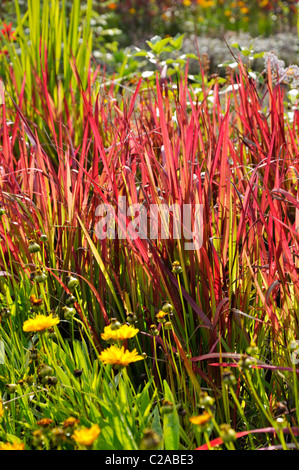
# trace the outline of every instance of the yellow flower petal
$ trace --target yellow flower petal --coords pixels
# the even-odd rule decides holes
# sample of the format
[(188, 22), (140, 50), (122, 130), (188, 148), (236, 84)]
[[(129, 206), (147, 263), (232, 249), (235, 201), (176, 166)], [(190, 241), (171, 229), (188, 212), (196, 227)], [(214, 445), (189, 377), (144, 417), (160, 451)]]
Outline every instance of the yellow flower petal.
[(123, 324), (120, 328), (116, 329), (111, 329), (111, 325), (105, 327), (104, 329), (104, 333), (101, 334), (102, 339), (106, 341), (110, 341), (112, 340), (116, 341), (118, 340), (122, 341), (126, 339), (134, 337), (139, 331), (140, 330), (131, 325)]
[(23, 331), (28, 332), (36, 332), (43, 331), (48, 328), (50, 328), (58, 324), (60, 320), (59, 319), (58, 317), (53, 317), (51, 313), (50, 315), (46, 316), (47, 315), (36, 315), (35, 317), (24, 322), (23, 327)]
[(25, 445), (23, 443), (19, 443), (15, 442), (13, 444), (6, 442), (8, 443), (0, 443), (0, 450), (14, 450), (12, 451), (19, 450), (23, 450), (25, 449)]
[(80, 445), (86, 446), (88, 447), (92, 445), (93, 443), (98, 437), (101, 431), (98, 425), (96, 424), (88, 428), (84, 427), (80, 429), (74, 431), (72, 437), (75, 442)]
[(211, 417), (209, 413), (205, 411), (203, 414), (197, 416), (193, 416), (189, 418), (189, 421), (193, 424), (200, 426), (201, 426), (208, 423), (210, 421)]
[(115, 346), (111, 346), (111, 347), (106, 349), (102, 351), (99, 357), (100, 361), (107, 365), (108, 364), (112, 365), (127, 366), (131, 363), (138, 361), (143, 359), (143, 357), (139, 355), (136, 349), (132, 351), (126, 350), (123, 346), (119, 348)]

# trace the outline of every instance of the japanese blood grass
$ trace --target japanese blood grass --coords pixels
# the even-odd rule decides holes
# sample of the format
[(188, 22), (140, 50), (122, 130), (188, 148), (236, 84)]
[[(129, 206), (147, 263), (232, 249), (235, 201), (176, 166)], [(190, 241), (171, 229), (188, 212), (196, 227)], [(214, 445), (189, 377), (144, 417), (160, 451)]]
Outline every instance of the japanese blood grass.
[[(71, 132), (66, 139), (65, 127), (73, 125), (73, 114), (54, 123), (46, 141), (28, 120), (22, 98), (26, 80), (15, 100), (2, 89), (1, 122), (1, 202), (5, 211), (1, 218), (1, 269), (9, 274), (2, 282), (2, 302), (13, 314), (2, 324), (1, 331), (11, 359), (3, 374), (3, 384), (14, 382), (27, 372), (25, 356), (31, 343), (20, 329), (30, 310), (29, 298), (32, 293), (44, 299), (45, 312), (54, 311), (62, 320), (54, 339), (46, 335), (37, 343), (38, 353), (55, 371), (57, 386), (39, 390), (31, 383), (23, 399), (20, 386), (7, 411), (12, 418), (10, 434), (19, 435), (26, 421), (26, 441), (31, 447), (30, 429), (34, 419), (45, 416), (59, 423), (69, 414), (80, 416), (86, 426), (96, 422), (105, 430), (95, 445), (132, 449), (140, 448), (144, 429), (150, 426), (161, 438), (161, 448), (193, 449), (220, 437), (224, 448), (233, 449), (295, 444), (298, 415), (297, 369), (292, 362), (288, 345), (298, 337), (298, 234), (298, 113), (290, 124), (286, 117), (283, 90), (269, 81), (267, 91), (259, 91), (240, 63), (239, 72), (229, 90), (211, 82), (203, 92), (204, 99), (199, 101), (195, 90), (184, 75), (176, 86), (158, 77), (154, 88), (141, 81), (123, 97), (114, 94), (113, 86), (83, 87), (75, 60), (71, 61), (72, 79), (77, 81), (83, 113), (74, 113), (83, 132), (81, 140), (76, 142)], [(151, 204), (191, 204), (193, 217), (196, 203), (203, 205), (203, 242), (200, 250), (185, 250), (184, 239), (174, 239), (172, 232), (174, 221), (170, 216), (169, 239), (131, 237), (99, 240), (96, 234), (96, 208), (100, 203), (110, 204), (117, 210), (119, 196), (126, 196), (128, 205), (142, 203), (148, 210)], [(102, 329), (115, 317), (121, 323), (133, 320), (141, 333), (129, 343), (148, 356), (128, 369), (128, 374), (116, 374), (99, 364), (97, 354), (106, 346), (101, 337)], [(188, 419), (199, 412), (202, 407), (211, 415), (206, 429), (197, 428)], [(33, 283), (28, 276), (40, 266), (48, 274), (44, 283)], [(157, 313), (165, 307), (164, 300), (169, 304), (165, 323), (158, 323)], [(131, 221), (131, 217), (116, 211), (116, 226)], [(42, 115), (46, 123), (56, 119), (52, 109), (45, 107)], [(68, 294), (75, 296), (73, 314), (66, 310)], [(29, 251), (29, 238), (40, 244), (40, 252)], [(74, 289), (67, 286), (70, 274), (80, 281)], [(235, 441), (233, 433), (223, 423), (246, 435)], [(53, 161), (45, 144), (50, 142), (57, 159)], [(75, 369), (84, 369), (80, 381), (72, 376)], [(142, 419), (138, 394), (149, 419)], [(214, 401), (213, 408), (203, 395), (206, 390)], [(14, 355), (23, 373), (16, 376)], [(273, 429), (253, 436), (251, 430)], [(136, 410), (133, 421), (127, 404)], [(44, 449), (54, 445), (52, 441), (46, 441)], [(224, 367), (228, 358), (231, 374)]]

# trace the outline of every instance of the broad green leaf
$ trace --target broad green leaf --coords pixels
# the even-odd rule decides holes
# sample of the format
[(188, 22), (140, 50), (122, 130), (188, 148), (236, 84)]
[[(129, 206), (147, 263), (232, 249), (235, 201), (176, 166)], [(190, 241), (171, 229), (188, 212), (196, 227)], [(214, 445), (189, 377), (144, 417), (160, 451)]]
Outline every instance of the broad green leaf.
[(170, 44), (176, 49), (178, 50), (181, 49), (183, 42), (183, 41), (185, 34), (181, 34), (183, 35), (177, 35), (173, 38), (170, 40)]
[(167, 401), (173, 404), (171, 411), (163, 415), (163, 430), (164, 444), (165, 450), (179, 450), (180, 425), (179, 418), (177, 410), (175, 404), (174, 398), (167, 382), (164, 379), (163, 383), (164, 387), (164, 396)]

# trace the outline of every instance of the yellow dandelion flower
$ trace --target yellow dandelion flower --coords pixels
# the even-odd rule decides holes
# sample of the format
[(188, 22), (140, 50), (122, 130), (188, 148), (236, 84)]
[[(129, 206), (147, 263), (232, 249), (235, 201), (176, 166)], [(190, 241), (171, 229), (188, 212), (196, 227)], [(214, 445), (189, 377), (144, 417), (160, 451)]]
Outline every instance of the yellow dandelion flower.
[(108, 364), (113, 365), (124, 366), (128, 366), (129, 364), (143, 359), (143, 357), (139, 355), (136, 349), (132, 351), (125, 350), (124, 345), (120, 348), (114, 346), (110, 346), (112, 347), (106, 349), (102, 351), (99, 357), (100, 361), (107, 365)]
[(11, 451), (19, 450), (23, 450), (25, 449), (25, 445), (23, 443), (19, 443), (15, 442), (11, 444), (12, 443), (2, 443), (4, 442), (0, 443), (0, 450), (13, 450)]
[(206, 424), (210, 421), (211, 417), (209, 413), (205, 411), (203, 414), (197, 416), (193, 416), (189, 418), (189, 421), (193, 424), (198, 426), (202, 426)]
[(53, 327), (53, 326), (58, 324), (60, 320), (59, 319), (58, 317), (53, 317), (51, 313), (49, 316), (43, 315), (36, 315), (35, 317), (24, 322), (23, 327), (23, 331), (28, 332), (37, 332), (44, 331), (45, 329)]
[(91, 427), (91, 428), (82, 427), (81, 429), (75, 430), (72, 436), (73, 439), (77, 444), (82, 445), (87, 447), (91, 446), (98, 437), (101, 431), (98, 425), (96, 424), (92, 426)]
[(116, 329), (112, 329), (110, 325), (105, 327), (104, 329), (104, 333), (101, 334), (102, 339), (106, 341), (115, 341), (119, 340), (121, 341), (134, 337), (139, 331), (140, 330), (131, 325), (123, 324), (120, 328)]
[(188, 7), (189, 6), (192, 4), (191, 0), (183, 0), (183, 5)]

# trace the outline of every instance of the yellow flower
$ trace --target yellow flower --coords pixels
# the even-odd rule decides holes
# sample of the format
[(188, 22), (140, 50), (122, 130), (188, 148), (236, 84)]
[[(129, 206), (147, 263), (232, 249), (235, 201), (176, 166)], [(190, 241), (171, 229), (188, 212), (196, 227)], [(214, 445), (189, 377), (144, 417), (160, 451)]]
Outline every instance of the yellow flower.
[(168, 312), (165, 312), (161, 310), (156, 314), (156, 318), (158, 322), (164, 322), (166, 320), (165, 317), (166, 316), (168, 315)]
[(19, 443), (15, 442), (13, 444), (6, 442), (8, 443), (0, 443), (0, 450), (14, 450), (12, 451), (19, 450), (23, 450), (25, 449), (25, 445), (23, 443)]
[(136, 13), (136, 9), (132, 7), (132, 8), (129, 9), (129, 13), (132, 15), (134, 15)]
[(4, 414), (4, 409), (1, 398), (0, 400), (0, 419)]
[(53, 326), (58, 324), (60, 320), (59, 319), (58, 317), (52, 317), (52, 313), (48, 316), (44, 315), (37, 315), (32, 319), (30, 319), (24, 322), (23, 326), (23, 330), (26, 332), (35, 332), (44, 331), (45, 329), (53, 327)]
[(143, 357), (139, 355), (135, 348), (132, 352), (125, 350), (123, 345), (121, 348), (116, 347), (116, 346), (112, 346), (102, 351), (99, 357), (100, 361), (106, 364), (124, 366), (128, 366), (130, 363), (138, 361), (143, 359)]
[(243, 7), (239, 10), (244, 14), (245, 14), (249, 13), (249, 9), (247, 7)]
[(210, 421), (211, 417), (209, 413), (205, 411), (203, 414), (197, 416), (193, 416), (189, 418), (189, 421), (193, 424), (200, 426), (202, 426), (206, 424)]
[(89, 428), (83, 427), (79, 430), (75, 430), (72, 436), (76, 443), (80, 445), (87, 446), (91, 446), (98, 437), (101, 431), (98, 425), (96, 424)]
[(214, 0), (197, 0), (197, 3), (203, 8), (208, 8), (214, 6)]
[(191, 0), (183, 0), (183, 5), (186, 6), (190, 6), (192, 4)]
[(119, 340), (122, 341), (126, 339), (134, 337), (139, 331), (139, 329), (135, 328), (136, 327), (129, 325), (125, 324), (120, 327), (121, 328), (113, 329), (112, 330), (111, 325), (105, 327), (104, 329), (104, 333), (101, 334), (102, 339), (106, 341), (115, 341)]

